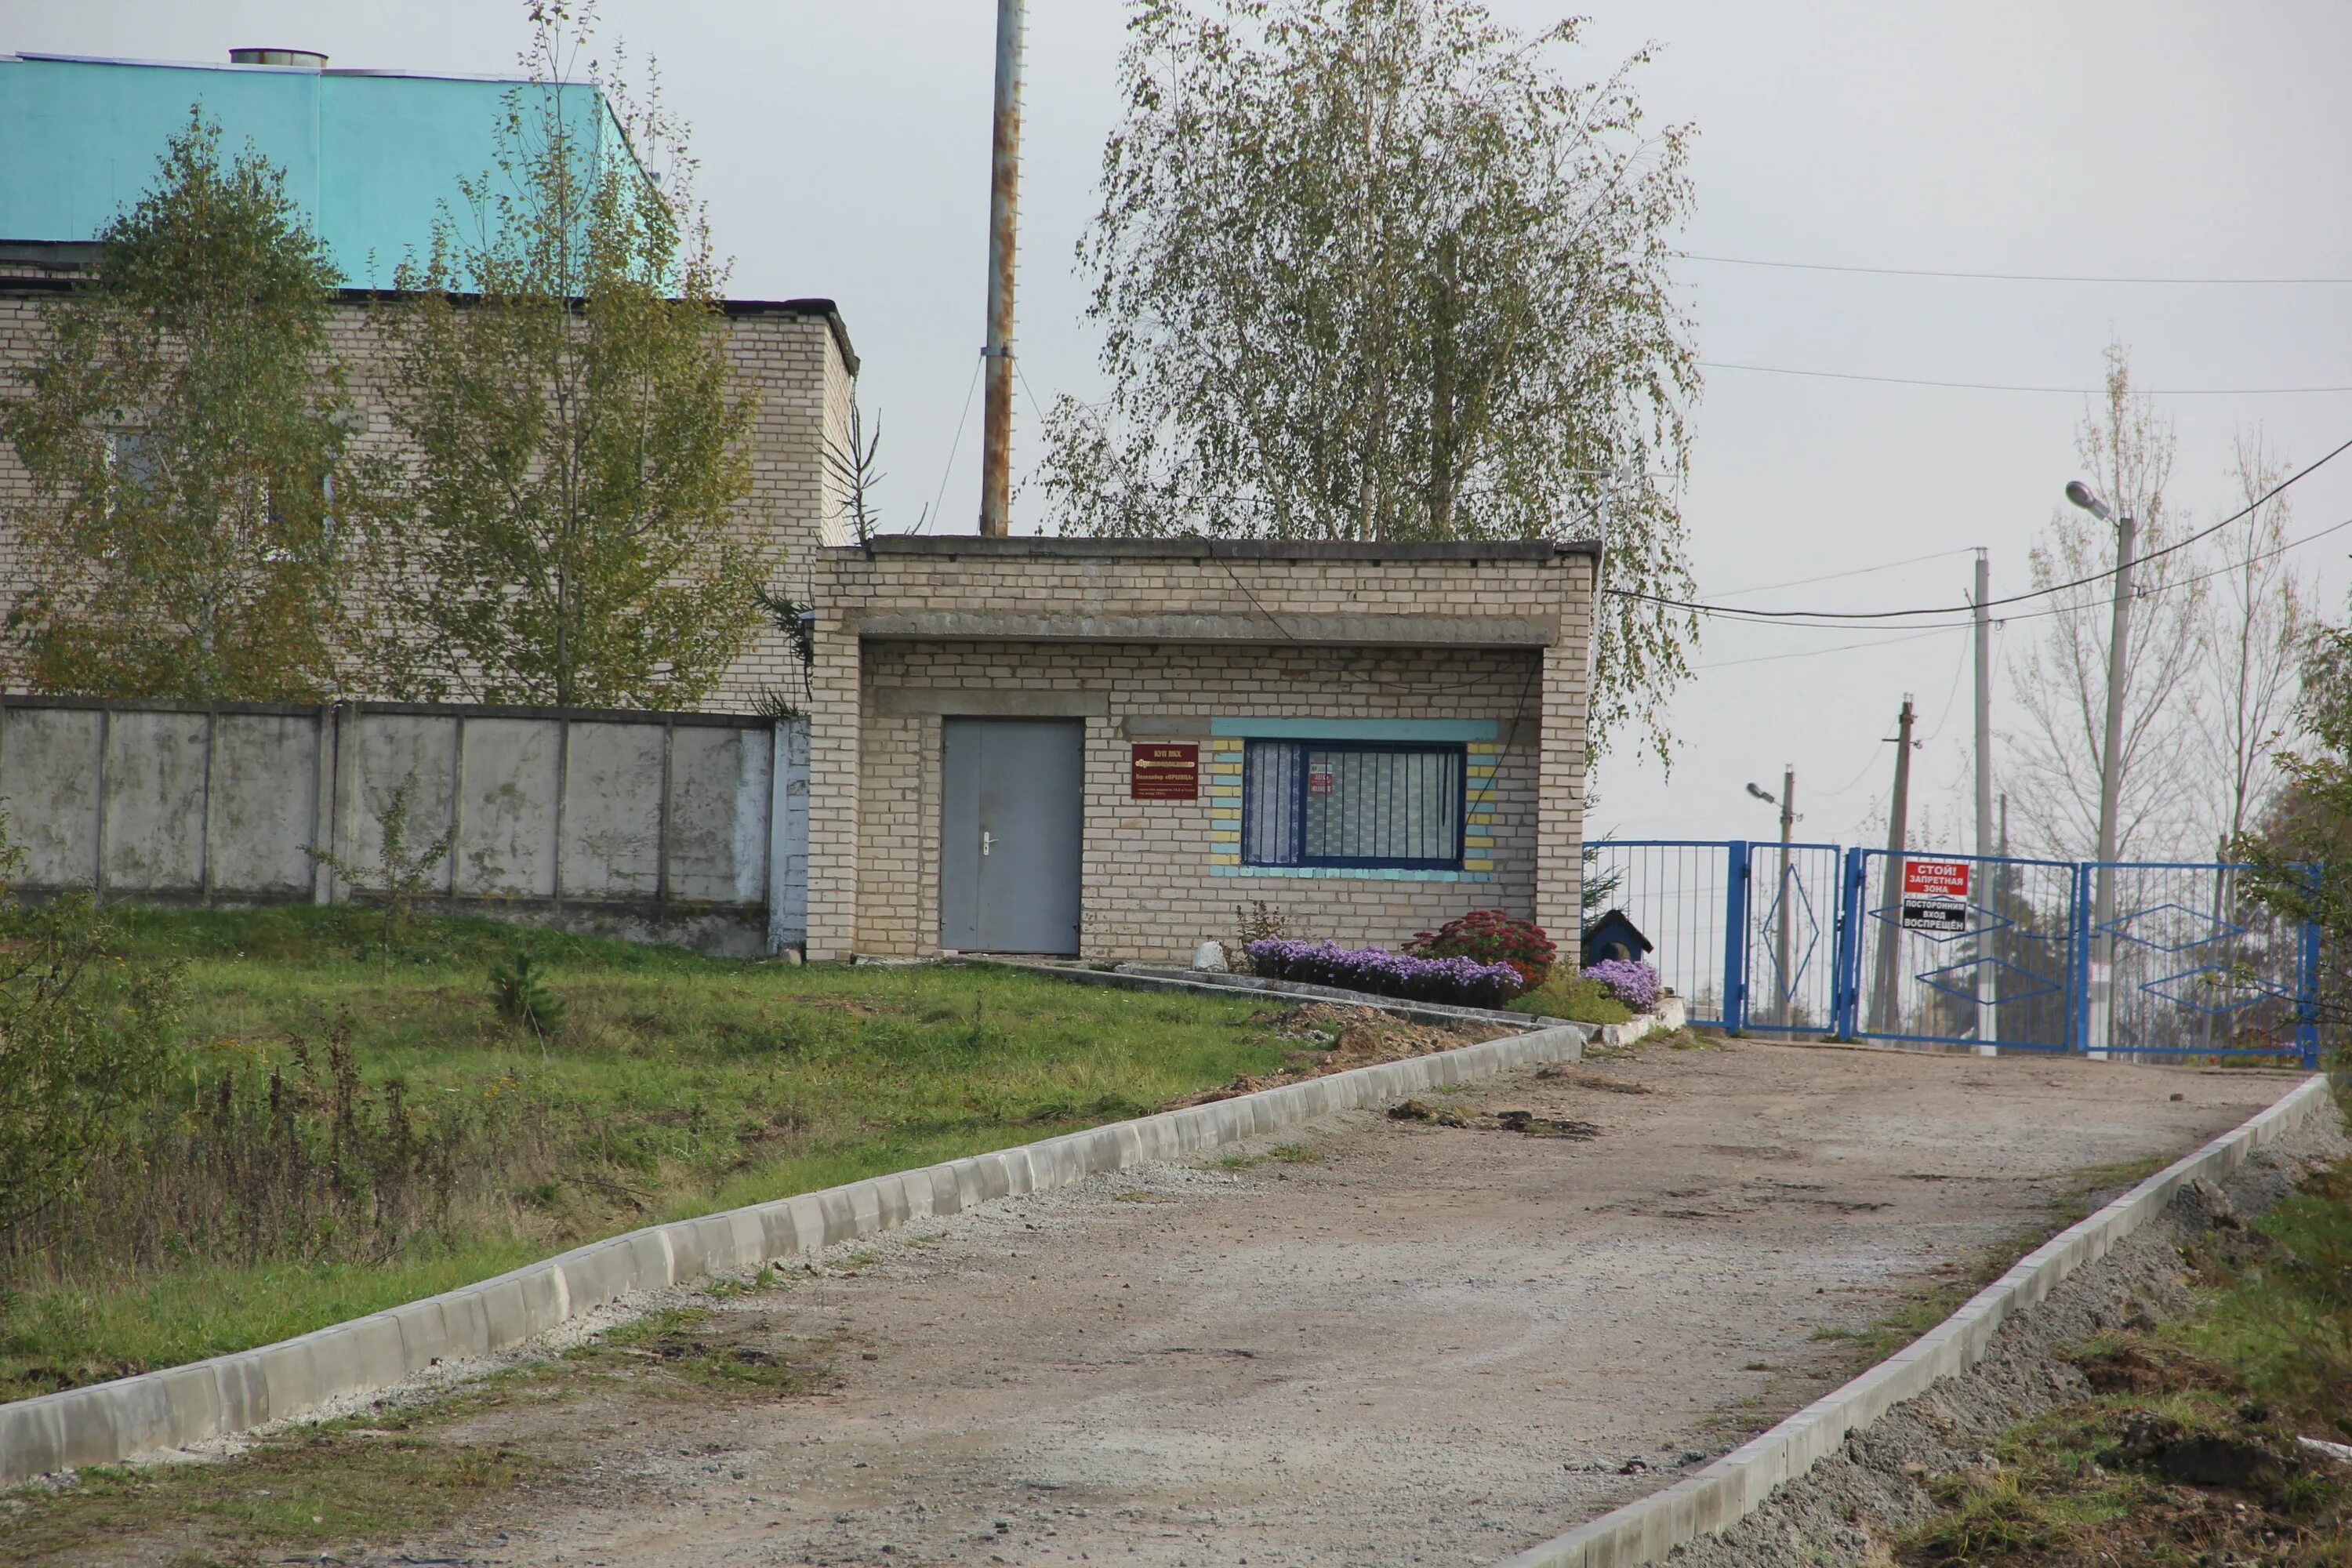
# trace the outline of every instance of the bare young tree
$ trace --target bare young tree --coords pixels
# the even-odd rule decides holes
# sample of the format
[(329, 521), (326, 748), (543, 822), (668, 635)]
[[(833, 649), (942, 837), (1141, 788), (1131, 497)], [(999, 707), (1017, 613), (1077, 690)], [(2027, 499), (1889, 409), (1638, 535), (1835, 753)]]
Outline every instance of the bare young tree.
[(2226, 564), (2216, 574), (2204, 646), (2207, 691), (2200, 717), (2210, 765), (2216, 837), (2234, 841), (2262, 821), (2282, 781), (2273, 754), (2301, 689), (2301, 668), (2314, 625), (2310, 584), (2286, 553), (2292, 506), (2285, 495), (2268, 498), (2291, 470), (2283, 458), (2272, 452), (2260, 427), (2236, 437), (2232, 477), (2246, 515), (2215, 536)]
[[(2186, 848), (2199, 837), (2199, 791), (2183, 788), (2176, 763), (2200, 747), (2198, 670), (2203, 655), (2205, 590), (2189, 551), (2158, 555), (2179, 538), (2185, 523), (2172, 515), (2165, 498), (2177, 444), (2171, 425), (2131, 388), (2127, 352), (2118, 344), (2108, 349), (2105, 395), (2078, 429), (2077, 450), (2092, 486), (2138, 524), (2134, 599), (2129, 608), (2116, 840), (2120, 856), (2150, 847)], [(2028, 852), (2076, 860), (2095, 853), (2102, 772), (2115, 550), (2115, 530), (2085, 511), (2063, 508), (2031, 556), (2035, 588), (2092, 579), (2053, 596), (2029, 655), (2011, 670), (2021, 722), (2002, 738), (2011, 760), (2010, 791), (2019, 808)]]

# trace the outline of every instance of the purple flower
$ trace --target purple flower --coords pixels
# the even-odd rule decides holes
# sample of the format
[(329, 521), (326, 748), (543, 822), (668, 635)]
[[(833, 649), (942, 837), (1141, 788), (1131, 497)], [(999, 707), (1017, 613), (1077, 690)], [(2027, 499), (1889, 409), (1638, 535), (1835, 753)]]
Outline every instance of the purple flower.
[(1621, 1002), (1637, 1013), (1646, 1013), (1654, 1010), (1661, 994), (1661, 982), (1657, 973), (1645, 963), (1633, 960), (1610, 959), (1586, 968), (1581, 972), (1584, 978), (1601, 982)]
[(1507, 963), (1486, 964), (1466, 957), (1423, 959), (1372, 947), (1344, 949), (1333, 942), (1312, 942), (1287, 939), (1267, 939), (1249, 943), (1246, 951), (1255, 972), (1265, 976), (1412, 999), (1484, 1007), (1497, 1006), (1524, 989), (1521, 974)]

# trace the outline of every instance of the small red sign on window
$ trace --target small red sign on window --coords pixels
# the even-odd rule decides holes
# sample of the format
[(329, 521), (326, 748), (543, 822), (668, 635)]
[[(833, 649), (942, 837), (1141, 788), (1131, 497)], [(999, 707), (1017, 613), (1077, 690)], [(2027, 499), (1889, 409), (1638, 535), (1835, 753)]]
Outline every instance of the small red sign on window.
[(1334, 771), (1327, 766), (1318, 766), (1309, 768), (1307, 775), (1307, 793), (1316, 795), (1327, 795), (1335, 793), (1336, 780)]
[(1197, 801), (1199, 791), (1199, 746), (1197, 742), (1136, 742), (1131, 746), (1130, 798), (1136, 800)]

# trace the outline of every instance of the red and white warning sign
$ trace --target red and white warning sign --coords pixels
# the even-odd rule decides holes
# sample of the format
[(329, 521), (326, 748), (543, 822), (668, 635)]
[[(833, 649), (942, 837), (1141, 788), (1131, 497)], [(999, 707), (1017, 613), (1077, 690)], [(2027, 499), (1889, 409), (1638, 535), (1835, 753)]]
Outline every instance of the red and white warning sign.
[(1900, 921), (1902, 929), (1948, 934), (1966, 931), (1968, 923), (1970, 862), (1954, 859), (1907, 858), (1904, 861)]

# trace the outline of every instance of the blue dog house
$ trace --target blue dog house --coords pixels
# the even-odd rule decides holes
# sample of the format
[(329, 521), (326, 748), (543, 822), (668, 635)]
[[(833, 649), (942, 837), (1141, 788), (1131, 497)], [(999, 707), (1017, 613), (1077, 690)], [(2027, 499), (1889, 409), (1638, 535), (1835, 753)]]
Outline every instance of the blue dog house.
[(1587, 967), (1607, 959), (1642, 960), (1654, 946), (1621, 910), (1612, 909), (1585, 926), (1581, 936), (1581, 965)]

